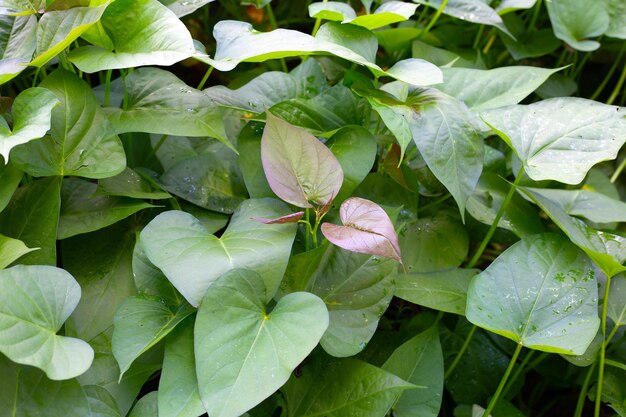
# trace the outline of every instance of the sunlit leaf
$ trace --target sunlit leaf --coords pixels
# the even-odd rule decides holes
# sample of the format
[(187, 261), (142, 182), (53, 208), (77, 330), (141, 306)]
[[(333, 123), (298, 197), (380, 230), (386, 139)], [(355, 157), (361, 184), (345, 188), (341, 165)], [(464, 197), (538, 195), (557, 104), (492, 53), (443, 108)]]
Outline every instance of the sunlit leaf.
[(357, 197), (353, 197), (343, 202), (340, 209), (340, 216), (343, 226), (336, 225), (329, 223), (323, 223), (321, 227), (322, 233), (330, 242), (347, 250), (355, 252), (386, 257), (402, 262), (402, 258), (397, 236), (393, 225), (385, 211), (374, 202)]
[(305, 292), (291, 293), (280, 299), (272, 311), (266, 311), (265, 302), (272, 297), (271, 288), (265, 287), (263, 280), (253, 271), (235, 270), (225, 274), (207, 291), (197, 315), (195, 330), (195, 343), (196, 365), (200, 395), (208, 412), (214, 417), (237, 417), (262, 401), (283, 385), (288, 379), (292, 372), (316, 346), (328, 326), (328, 313), (324, 304), (317, 296)]
[(175, 13), (177, 17), (182, 17), (192, 13), (198, 9), (215, 0), (158, 0), (163, 4)]
[(10, 265), (12, 262), (18, 259), (23, 255), (30, 252), (39, 249), (37, 248), (29, 248), (21, 241), (17, 239), (13, 239), (2, 235), (0, 235), (0, 269), (3, 269)]
[(576, 184), (581, 182), (590, 168), (598, 162), (613, 159), (626, 140), (626, 108), (607, 105), (587, 99), (569, 97), (549, 99), (528, 105), (515, 105), (482, 112), (481, 116), (509, 146), (513, 148), (523, 163), (525, 173), (534, 180), (552, 179), (569, 184)]
[(11, 16), (0, 14), (0, 84), (4, 84), (12, 79), (24, 70), (31, 59), (36, 47), (36, 27), (37, 21), (36, 17), (32, 15), (24, 16)]
[(354, 10), (350, 5), (344, 3), (330, 1), (332, 2), (318, 2), (309, 4), (309, 17), (342, 22), (364, 27), (371, 30), (409, 19), (415, 12), (418, 5), (399, 1), (392, 1), (386, 2), (379, 6), (377, 10), (371, 14), (365, 14), (358, 16)]
[(290, 212), (285, 205), (275, 200), (265, 199), (256, 199), (243, 202), (234, 214), (225, 232), (218, 238), (207, 231), (200, 221), (189, 214), (179, 211), (172, 211), (161, 214), (149, 223), (141, 234), (141, 239), (146, 255), (153, 264), (162, 270), (171, 282), (192, 305), (197, 306), (207, 290), (216, 279), (224, 273), (235, 268), (247, 268), (255, 270), (263, 279), (270, 293), (278, 287), (287, 264), (296, 230), (296, 224), (266, 225), (253, 220), (254, 217), (273, 218), (280, 217)]
[(266, 125), (263, 134), (261, 145), (261, 153), (265, 174), (272, 190), (282, 199), (299, 207), (308, 208), (315, 206), (324, 206), (338, 194), (343, 182), (343, 172), (337, 159), (328, 148), (312, 135), (304, 130), (291, 125), (268, 112)]
[(502, 15), (516, 10), (532, 8), (535, 4), (537, 0), (502, 0), (495, 9), (498, 14)]
[(24, 90), (15, 98), (12, 107), (13, 128), (10, 129), (5, 119), (0, 119), (0, 153), (4, 158), (6, 164), (9, 160), (9, 154), (12, 148), (18, 145), (26, 143), (34, 139), (38, 139), (45, 135), (50, 128), (52, 115), (52, 109), (60, 103), (53, 93), (43, 88), (34, 87)]
[(49, 379), (60, 380), (73, 378), (85, 372), (91, 365), (95, 353), (85, 341), (56, 334), (78, 303), (81, 291), (80, 287), (70, 274), (59, 268), (47, 266), (24, 266), (20, 265), (0, 271), (0, 351), (14, 362), (34, 366), (44, 371)]
[(543, 351), (573, 354), (583, 354), (595, 336), (600, 323), (597, 311), (597, 284), (592, 264), (584, 253), (566, 239), (556, 234), (541, 234), (526, 238), (512, 246), (500, 255), (485, 271), (474, 277), (468, 291), (466, 317), (474, 324), (511, 339), (524, 346)]

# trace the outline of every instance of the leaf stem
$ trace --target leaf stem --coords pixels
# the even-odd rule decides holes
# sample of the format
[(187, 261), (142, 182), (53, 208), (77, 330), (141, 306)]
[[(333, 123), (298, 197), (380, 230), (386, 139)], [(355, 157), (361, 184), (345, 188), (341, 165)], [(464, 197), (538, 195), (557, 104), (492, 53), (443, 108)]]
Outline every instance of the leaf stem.
[(623, 85), (626, 80), (626, 62), (625, 62), (619, 79), (612, 92), (609, 98), (606, 102), (606, 104), (611, 105), (619, 95), (620, 94), (622, 93), (621, 89)]
[(576, 407), (575, 412), (573, 417), (582, 417), (582, 413), (590, 381), (595, 369), (597, 362), (594, 362), (590, 367), (584, 380), (578, 398)]
[(467, 349), (470, 343), (474, 333), (478, 327), (476, 325), (472, 325), (471, 329), (465, 339), (463, 344), (455, 357), (453, 361), (446, 371), (444, 375), (444, 380), (448, 379), (460, 361), (462, 357)]
[(625, 157), (620, 164), (611, 177), (610, 180), (611, 183), (615, 183), (615, 182), (622, 172), (626, 166), (626, 157)]
[(606, 347), (610, 340), (606, 340), (606, 329), (609, 297), (609, 293), (611, 282), (611, 277), (607, 275), (607, 279), (605, 287), (604, 299), (602, 308), (600, 329), (604, 339), (601, 345), (600, 350), (598, 376), (594, 412), (594, 417), (600, 417), (601, 399), (603, 385), (604, 369), (606, 351)]
[(480, 25), (479, 30), (474, 40), (473, 47), (474, 50), (478, 49), (478, 47), (484, 31), (484, 25)]
[[(316, 20), (311, 34), (314, 38), (316, 35), (317, 31), (318, 31), (321, 24), (321, 18), (316, 18)], [(324, 4), (325, 3), (329, 0), (323, 0)]]
[(526, 368), (530, 359), (534, 356), (535, 350), (530, 350), (525, 356), (520, 365), (515, 371), (503, 390), (502, 392), (502, 396), (505, 397), (522, 373)]
[(610, 68), (603, 80), (590, 97), (591, 100), (596, 100), (602, 92), (612, 77), (620, 62), (626, 50), (626, 43), (624, 43), (617, 57)]
[(110, 105), (110, 90), (111, 84), (112, 70), (110, 69), (106, 71), (105, 80), (104, 102), (103, 104), (105, 107)]
[(310, 211), (309, 208), (306, 208), (305, 211), (306, 228), (305, 239), (305, 250), (309, 252), (310, 248), (309, 236), (311, 233), (310, 215)]
[(203, 89), (205, 84), (212, 72), (214, 68), (213, 66), (209, 66), (203, 77), (198, 85), (197, 89), (200, 90), (202, 90)]
[(533, 31), (538, 18), (541, 7), (542, 0), (537, 0), (535, 5), (531, 19), (527, 29), (527, 33)]
[(448, 0), (443, 0), (442, 4), (441, 5), (437, 10), (435, 14), (427, 26), (424, 30), (420, 32), (416, 39), (419, 40), (426, 34), (427, 34), (437, 21), (442, 13), (448, 2)]
[(523, 174), (524, 168), (522, 166), (508, 192), (497, 213), (495, 218), (483, 240), (470, 261), (467, 266), (467, 268), (472, 268), (476, 265), (482, 254), (496, 230), (500, 220), (502, 217), (516, 190), (516, 187), (520, 180)]
[(482, 417), (489, 417), (491, 412), (495, 406), (501, 394), (515, 364), (523, 346), (522, 344), (518, 343), (514, 353), (504, 374), (500, 382), (496, 391)]

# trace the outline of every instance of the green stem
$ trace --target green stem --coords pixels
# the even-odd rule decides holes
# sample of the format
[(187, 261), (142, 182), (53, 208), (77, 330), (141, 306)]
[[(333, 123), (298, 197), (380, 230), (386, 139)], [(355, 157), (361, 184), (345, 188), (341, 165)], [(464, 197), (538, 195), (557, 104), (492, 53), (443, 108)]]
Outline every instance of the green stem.
[(537, 1), (533, 10), (533, 14), (531, 18), (531, 20), (528, 26), (527, 33), (529, 33), (533, 31), (540, 13), (539, 14), (541, 7), (541, 0), (537, 0)]
[[(272, 8), (271, 3), (268, 3), (266, 7), (267, 14), (270, 22), (271, 29), (274, 30), (278, 28), (277, 22)], [(280, 61), (282, 70), (286, 73), (288, 72), (288, 68), (286, 64), (285, 58), (281, 58)]]
[[(317, 18), (315, 22), (314, 27), (311, 34), (314, 38), (321, 25), (321, 18)], [(329, 0), (323, 0), (324, 3), (328, 1)]]
[(516, 187), (520, 180), (523, 174), (523, 166), (522, 166), (515, 179), (513, 184), (510, 188), (502, 204), (497, 213), (495, 218), (482, 242), (467, 266), (467, 268), (473, 268), (477, 263), (492, 237), (496, 230), (500, 220), (504, 214), (506, 208), (513, 196), (516, 190)]
[(594, 362), (589, 368), (580, 391), (579, 394), (576, 407), (575, 412), (573, 417), (582, 417), (583, 408), (587, 394), (589, 385), (596, 366), (596, 362)]
[(448, 2), (448, 0), (443, 0), (442, 4), (441, 5), (437, 10), (437, 11), (425, 29), (418, 35), (416, 39), (419, 40), (426, 34), (427, 34), (437, 21), (442, 13)]
[(446, 371), (444, 376), (444, 380), (450, 377), (450, 376), (458, 364), (463, 355), (467, 349), (470, 343), (474, 333), (478, 326), (473, 325), (470, 330), (461, 348), (455, 357), (453, 361), (449, 367)]
[(485, 46), (482, 51), (484, 55), (487, 55), (493, 44), (496, 38), (496, 33), (492, 33), (488, 40), (486, 45)]
[(501, 394), (515, 364), (523, 346), (522, 344), (518, 344), (515, 351), (503, 376), (494, 395), (489, 403), (488, 407), (483, 414), (483, 417), (489, 417), (491, 412), (495, 406)]
[(607, 104), (611, 105), (615, 100), (622, 92), (621, 90), (624, 83), (626, 79), (626, 62), (625, 62), (619, 79), (606, 103)]
[(625, 157), (620, 164), (611, 177), (610, 180), (611, 183), (615, 183), (615, 182), (622, 172), (626, 166), (626, 157)]
[(37, 67), (37, 69), (35, 71), (33, 80), (32, 85), (32, 87), (35, 87), (38, 76), (41, 69), (41, 67)]
[(601, 332), (604, 338), (603, 342), (601, 345), (600, 350), (598, 376), (594, 413), (594, 417), (600, 417), (601, 400), (604, 371), (604, 367), (606, 352), (606, 346), (610, 340), (606, 340), (606, 330), (608, 306), (610, 285), (611, 285), (611, 277), (607, 276), (604, 298), (601, 317)]
[(156, 154), (165, 141), (169, 136), (165, 134), (161, 136), (156, 144), (152, 149), (150, 153), (148, 154), (144, 160), (144, 164), (147, 164)]
[(112, 70), (110, 69), (106, 71), (104, 98), (104, 105), (105, 107), (110, 105), (110, 90), (111, 84)]
[(622, 370), (626, 371), (626, 364), (609, 359), (606, 359), (605, 361), (605, 365), (607, 365), (615, 367)]
[(214, 68), (213, 66), (210, 66), (205, 73), (205, 74), (198, 85), (197, 89), (200, 90), (202, 90), (203, 89), (205, 84), (212, 72)]
[(520, 365), (513, 374), (509, 381), (506, 385), (502, 392), (502, 397), (506, 397), (508, 393), (517, 380), (519, 378), (523, 371), (525, 371), (529, 361), (533, 356), (536, 351), (530, 350), (525, 356)]
[(484, 30), (485, 25), (481, 25), (474, 40), (473, 47), (474, 50), (478, 49)]
[(451, 194), (447, 194), (421, 207), (417, 210), (418, 215), (419, 214), (433, 207), (437, 206), (443, 202), (451, 198)]
[(591, 100), (596, 100), (602, 92), (612, 77), (620, 62), (623, 55), (626, 50), (626, 41), (620, 50), (617, 57), (610, 68), (603, 80), (590, 97)]
[(578, 78), (587, 62), (593, 54), (592, 52), (587, 52), (580, 63), (576, 68), (571, 77), (571, 78), (576, 79)]

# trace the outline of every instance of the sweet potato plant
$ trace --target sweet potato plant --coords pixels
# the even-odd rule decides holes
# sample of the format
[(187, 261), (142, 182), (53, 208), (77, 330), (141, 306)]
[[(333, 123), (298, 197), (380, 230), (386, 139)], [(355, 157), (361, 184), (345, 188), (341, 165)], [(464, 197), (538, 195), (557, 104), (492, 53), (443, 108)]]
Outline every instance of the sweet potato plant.
[(623, 174), (626, 158), (620, 151), (626, 139), (626, 2), (622, 0), (420, 0), (408, 1), (134, 0), (1, 0), (0, 9), (0, 417), (417, 417), (626, 416), (626, 207)]

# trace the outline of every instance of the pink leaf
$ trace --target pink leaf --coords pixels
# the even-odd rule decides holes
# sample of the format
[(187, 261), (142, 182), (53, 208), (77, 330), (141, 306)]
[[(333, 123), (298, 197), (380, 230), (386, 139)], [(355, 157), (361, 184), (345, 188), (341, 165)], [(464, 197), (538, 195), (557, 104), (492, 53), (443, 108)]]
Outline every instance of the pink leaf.
[(386, 257), (402, 262), (400, 248), (393, 224), (383, 209), (372, 201), (356, 197), (351, 197), (342, 204), (340, 210), (340, 216), (343, 226), (326, 223), (322, 224), (321, 229), (325, 237), (333, 244), (350, 251)]
[(254, 218), (255, 221), (266, 224), (274, 224), (295, 223), (301, 219), (305, 212), (301, 211), (294, 213), (290, 214), (276, 218), (272, 219), (260, 218)]
[(343, 173), (340, 163), (330, 150), (321, 142), (305, 130), (294, 126), (279, 118), (267, 112), (267, 122), (262, 136), (261, 149), (262, 164), (269, 184), (273, 192), (285, 201), (302, 208), (310, 208), (314, 206), (324, 206), (337, 195), (343, 182)]

